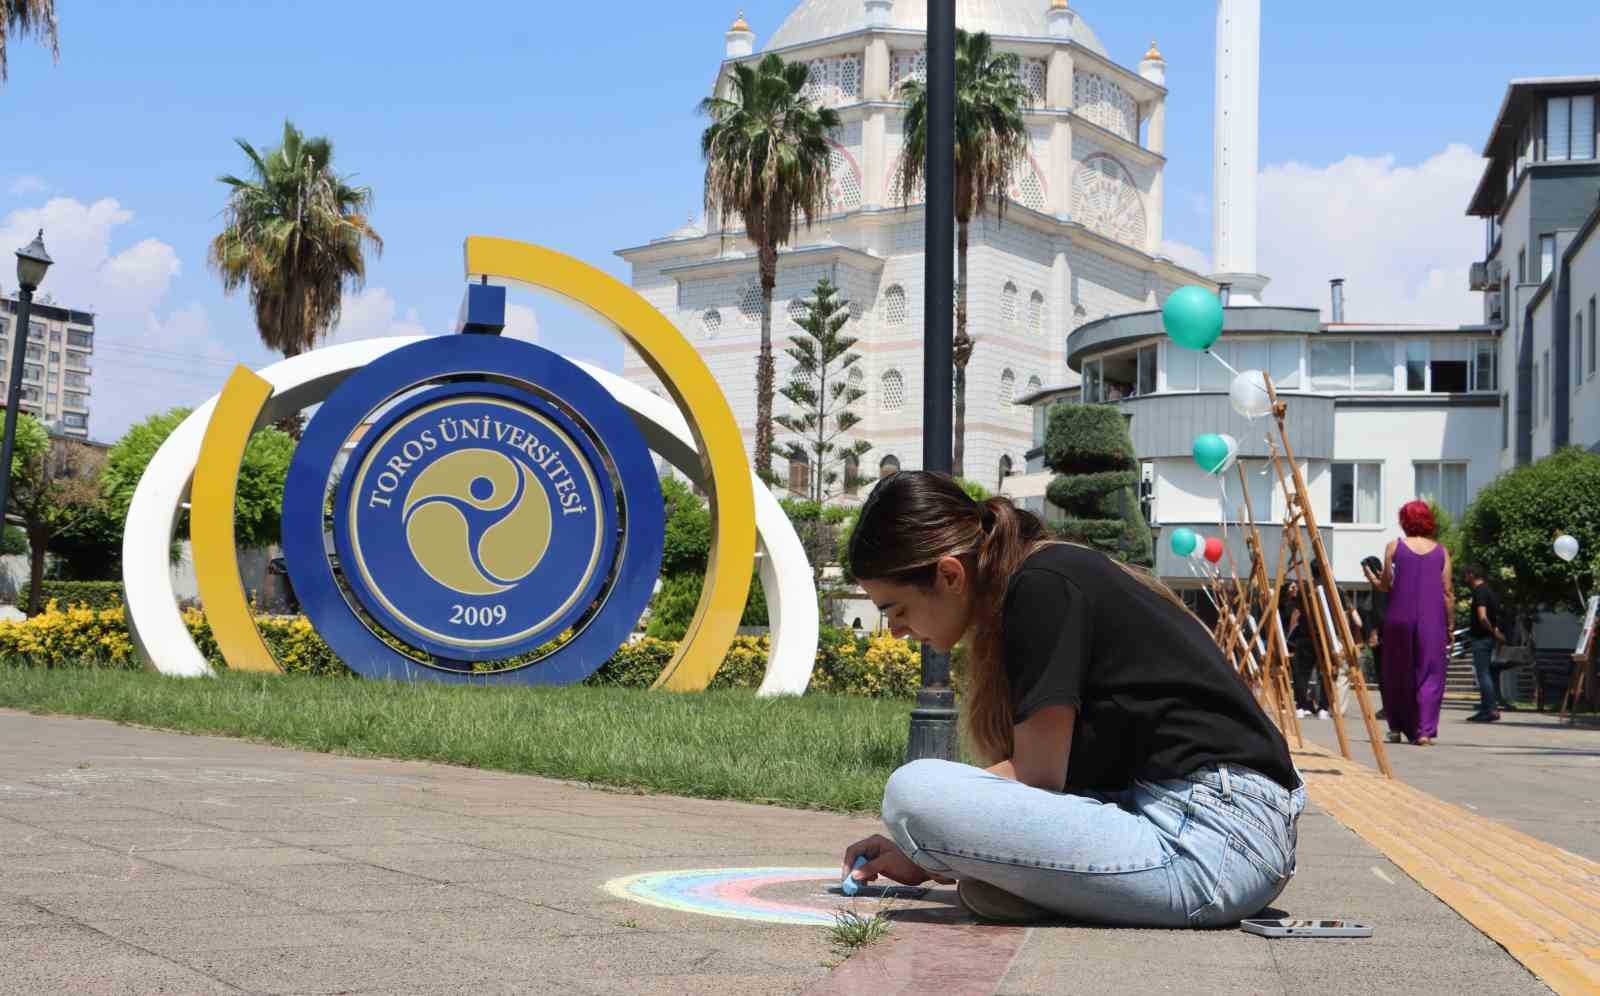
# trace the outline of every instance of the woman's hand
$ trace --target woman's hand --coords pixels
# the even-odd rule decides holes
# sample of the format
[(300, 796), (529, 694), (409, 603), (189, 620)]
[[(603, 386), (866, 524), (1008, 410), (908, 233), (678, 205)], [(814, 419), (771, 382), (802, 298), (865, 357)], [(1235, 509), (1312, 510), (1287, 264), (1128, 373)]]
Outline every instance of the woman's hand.
[[(872, 881), (880, 875), (902, 884), (912, 886), (919, 885), (931, 878), (947, 885), (951, 880), (930, 874), (908, 858), (892, 840), (879, 833), (850, 845), (845, 852), (842, 871), (842, 875), (853, 875), (857, 881), (864, 883)], [(852, 871), (855, 860), (864, 855), (869, 861), (859, 869)]]

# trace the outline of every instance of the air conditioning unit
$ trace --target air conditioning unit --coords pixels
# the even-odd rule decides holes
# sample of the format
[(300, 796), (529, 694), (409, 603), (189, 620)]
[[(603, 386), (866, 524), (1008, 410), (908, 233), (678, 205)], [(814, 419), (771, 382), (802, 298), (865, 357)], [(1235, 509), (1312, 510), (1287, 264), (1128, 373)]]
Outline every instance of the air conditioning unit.
[(1470, 264), (1469, 275), (1469, 291), (1483, 291), (1489, 289), (1493, 283), (1488, 279), (1487, 262), (1478, 261)]
[(1487, 271), (1486, 276), (1488, 284), (1492, 287), (1501, 285), (1503, 278), (1503, 265), (1501, 260), (1497, 258), (1487, 262), (1486, 269)]

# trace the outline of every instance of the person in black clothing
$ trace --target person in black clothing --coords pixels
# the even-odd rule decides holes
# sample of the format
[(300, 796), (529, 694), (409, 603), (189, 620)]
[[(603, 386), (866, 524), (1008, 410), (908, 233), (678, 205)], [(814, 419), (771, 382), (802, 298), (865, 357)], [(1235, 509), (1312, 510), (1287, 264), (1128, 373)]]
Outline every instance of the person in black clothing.
[(1283, 601), (1287, 603), (1288, 618), (1285, 624), (1292, 660), (1292, 680), (1297, 715), (1301, 717), (1314, 716), (1328, 719), (1322, 682), (1317, 670), (1317, 641), (1313, 622), (1307, 617), (1306, 608), (1312, 600), (1302, 599), (1300, 583), (1290, 580)]
[(1470, 633), (1474, 670), (1480, 693), (1480, 705), (1477, 713), (1467, 719), (1472, 722), (1495, 722), (1501, 719), (1500, 707), (1502, 703), (1496, 683), (1492, 663), (1495, 646), (1505, 643), (1505, 635), (1499, 626), (1500, 608), (1497, 596), (1487, 583), (1483, 569), (1474, 564), (1466, 569), (1465, 576), (1472, 593)]
[(981, 920), (1025, 921), (1054, 917), (1147, 927), (1200, 927), (1234, 922), (1270, 904), (1293, 874), (1297, 823), (1306, 795), (1284, 740), (1198, 619), (1158, 579), (1089, 548), (1055, 541), (1038, 518), (1001, 497), (975, 503), (949, 476), (901, 471), (880, 481), (861, 509), (848, 552), (853, 573), (898, 637), (912, 636), (943, 652), (961, 641), (967, 647), (962, 715), (967, 746), (983, 768), (928, 758), (901, 767), (889, 780), (883, 802), (884, 833), (858, 841), (845, 851), (842, 873), (864, 882), (882, 875), (901, 883), (956, 882), (960, 901)]
[[(1381, 702), (1383, 693), (1382, 676), (1382, 652), (1381, 633), (1387, 612), (1388, 594), (1382, 587), (1383, 566), (1381, 559), (1375, 556), (1368, 556), (1362, 560), (1363, 574), (1371, 587), (1372, 597), (1372, 608), (1363, 616), (1364, 628), (1363, 637), (1372, 654), (1374, 675), (1373, 680), (1378, 687)], [(1386, 718), (1386, 710), (1381, 707), (1375, 718), (1382, 719)]]

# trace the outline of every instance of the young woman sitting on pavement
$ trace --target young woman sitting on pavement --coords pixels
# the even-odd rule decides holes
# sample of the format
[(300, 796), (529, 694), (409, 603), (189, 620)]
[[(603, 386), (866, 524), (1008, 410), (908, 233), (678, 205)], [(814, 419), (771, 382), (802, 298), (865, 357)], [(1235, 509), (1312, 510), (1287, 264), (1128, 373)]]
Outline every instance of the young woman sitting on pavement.
[(1294, 872), (1297, 825), (1306, 794), (1283, 739), (1200, 623), (1159, 580), (1086, 547), (1052, 541), (1040, 519), (999, 497), (975, 503), (950, 477), (903, 471), (880, 481), (861, 510), (848, 551), (852, 571), (897, 636), (912, 636), (944, 652), (965, 638), (968, 653), (962, 710), (968, 750), (984, 767), (934, 760), (917, 760), (895, 771), (887, 785), (881, 813), (889, 833), (858, 841), (845, 851), (844, 870), (860, 881), (957, 882), (960, 902), (982, 920), (1015, 922), (1057, 918), (1145, 927), (1206, 927), (1236, 922), (1273, 902)]

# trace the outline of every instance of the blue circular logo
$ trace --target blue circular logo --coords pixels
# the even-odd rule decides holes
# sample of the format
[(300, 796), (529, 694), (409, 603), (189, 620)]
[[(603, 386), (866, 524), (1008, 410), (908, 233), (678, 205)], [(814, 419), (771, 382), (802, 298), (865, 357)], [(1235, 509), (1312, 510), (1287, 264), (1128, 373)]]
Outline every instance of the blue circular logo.
[[(366, 677), (459, 682), (566, 683), (582, 679), (602, 665), (633, 630), (659, 577), (665, 517), (654, 466), (641, 433), (625, 408), (580, 367), (541, 347), (485, 334), (431, 338), (393, 351), (353, 373), (322, 403), (295, 450), (283, 492), (283, 547), (294, 589), (314, 627), (346, 665)], [(560, 636), (558, 648), (535, 655)]]
[(399, 639), (447, 659), (480, 660), (516, 656), (551, 640), (580, 617), (600, 593), (616, 554), (615, 497), (606, 468), (580, 429), (558, 409), (538, 396), (494, 385), (477, 384), (440, 388), (412, 398), (371, 427), (350, 457), (335, 503), (335, 537), (345, 578), (365, 609)]

